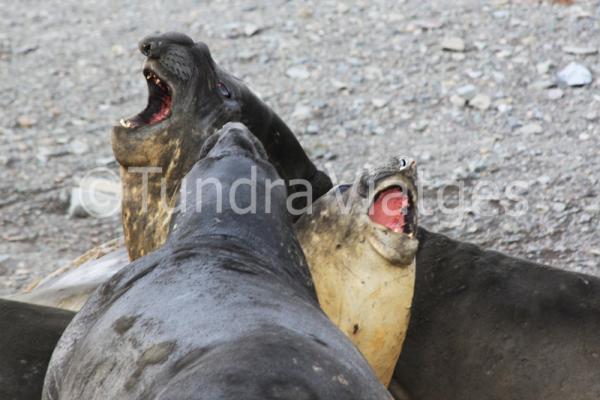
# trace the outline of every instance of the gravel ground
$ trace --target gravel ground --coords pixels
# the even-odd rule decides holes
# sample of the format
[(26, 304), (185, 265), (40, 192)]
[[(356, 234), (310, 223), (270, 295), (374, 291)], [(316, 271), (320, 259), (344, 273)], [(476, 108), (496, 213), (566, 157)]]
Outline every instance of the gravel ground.
[(417, 158), (423, 187), (422, 224), (434, 230), (518, 256), (572, 270), (600, 275), (600, 206), (598, 202), (600, 92), (597, 78), (588, 83), (585, 69), (572, 78), (584, 86), (575, 88), (557, 80), (558, 73), (572, 61), (584, 65), (594, 78), (600, 77), (598, 60), (600, 4), (582, 0), (569, 7), (537, 1), (385, 1), (197, 1), (129, 1), (123, 10), (119, 1), (30, 1), (13, 3), (0, 14), (0, 281), (0, 295), (10, 293), (64, 264), (91, 247), (121, 234), (118, 215), (107, 218), (71, 218), (68, 213), (70, 191), (88, 171), (103, 166), (116, 171), (109, 140), (110, 127), (121, 117), (133, 115), (145, 106), (146, 86), (140, 71), (143, 59), (136, 49), (138, 40), (149, 33), (177, 30), (208, 43), (218, 63), (244, 80), (289, 123), (316, 162), (341, 181), (350, 179), (361, 169), (397, 152)]

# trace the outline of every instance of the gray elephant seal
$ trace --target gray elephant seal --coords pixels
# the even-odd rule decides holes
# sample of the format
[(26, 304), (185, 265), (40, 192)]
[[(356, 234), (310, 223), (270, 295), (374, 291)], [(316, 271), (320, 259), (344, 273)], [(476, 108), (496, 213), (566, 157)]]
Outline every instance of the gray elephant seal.
[[(44, 388), (43, 399), (291, 399), (385, 399), (390, 397), (358, 351), (320, 310), (302, 251), (294, 235), (292, 221), (286, 208), (286, 191), (283, 184), (271, 186), (278, 176), (258, 141), (242, 124), (228, 124), (212, 147), (202, 152), (207, 154), (188, 174), (182, 187), (182, 211), (175, 216), (171, 232), (164, 246), (128, 266), (96, 291), (68, 327), (53, 354)], [(256, 192), (244, 185), (232, 190), (242, 178), (251, 179), (256, 178)], [(255, 198), (256, 212), (241, 213), (239, 209), (251, 206)], [(196, 187), (203, 182), (207, 183), (198, 194)], [(271, 195), (268, 204), (265, 198), (268, 191)]]
[(471, 244), (457, 241), (423, 229), (418, 230), (417, 272), (411, 320), (401, 356), (393, 376), (416, 400), (454, 400), (475, 399), (498, 400), (514, 399), (525, 400), (598, 400), (600, 396), (600, 278), (561, 270), (515, 258), (493, 251), (487, 251)]
[(174, 205), (180, 181), (197, 161), (196, 157), (206, 138), (230, 121), (243, 122), (262, 143), (271, 162), (285, 181), (296, 211), (300, 213), (310, 201), (319, 197), (331, 188), (331, 182), (325, 174), (317, 170), (285, 123), (242, 82), (219, 67), (214, 61), (206, 44), (197, 42), (178, 32), (146, 37), (139, 44), (140, 51), (148, 58), (142, 71), (148, 83), (148, 102), (146, 108), (134, 117), (123, 119), (112, 131), (113, 152), (120, 165), (123, 191), (122, 212), (126, 245), (130, 256), (133, 260), (159, 247), (166, 239), (171, 210)]
[(313, 204), (313, 213), (303, 216), (296, 225), (296, 231), (309, 265), (321, 307), (336, 326), (340, 328), (360, 350), (385, 386), (389, 384), (400, 353), (409, 322), (415, 279), (415, 259), (418, 243), (416, 239), (417, 214), (416, 163), (396, 157), (389, 162), (371, 171), (367, 171), (357, 178), (353, 185), (338, 186)]
[(40, 400), (44, 379), (49, 361), (54, 348), (65, 328), (73, 317), (74, 313), (62, 310), (7, 300), (0, 300), (0, 399), (7, 400)]

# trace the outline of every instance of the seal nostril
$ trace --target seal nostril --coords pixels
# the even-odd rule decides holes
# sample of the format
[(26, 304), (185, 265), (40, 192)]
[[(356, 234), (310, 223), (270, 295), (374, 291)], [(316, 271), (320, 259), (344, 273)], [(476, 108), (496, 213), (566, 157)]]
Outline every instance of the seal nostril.
[(141, 47), (141, 51), (143, 55), (147, 56), (149, 55), (152, 48), (152, 47), (151, 43), (147, 42), (148, 43), (143, 43)]

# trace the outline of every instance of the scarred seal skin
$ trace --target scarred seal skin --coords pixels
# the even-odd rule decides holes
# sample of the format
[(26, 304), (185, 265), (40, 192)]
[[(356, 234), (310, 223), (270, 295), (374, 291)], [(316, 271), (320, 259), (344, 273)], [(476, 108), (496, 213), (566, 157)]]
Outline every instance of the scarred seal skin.
[(45, 375), (52, 351), (64, 330), (75, 314), (64, 310), (0, 299), (0, 399), (13, 400), (35, 400), (40, 399)]
[(419, 228), (418, 233), (417, 273), (411, 319), (403, 350), (393, 376), (416, 400), (454, 400), (475, 399), (498, 400), (514, 399), (525, 400), (600, 400), (600, 278), (557, 269), (490, 251)]
[(272, 163), (287, 184), (288, 192), (293, 198), (295, 210), (302, 211), (310, 200), (318, 198), (332, 187), (328, 176), (316, 169), (291, 131), (282, 120), (241, 81), (223, 70), (215, 63), (206, 44), (197, 42), (178, 32), (145, 37), (139, 44), (140, 51), (147, 57), (143, 72), (148, 84), (148, 105), (140, 114), (123, 120), (112, 131), (113, 152), (120, 165), (123, 190), (122, 213), (126, 245), (131, 259), (135, 259), (155, 249), (163, 243), (167, 236), (170, 211), (174, 204), (180, 181), (197, 160), (196, 156), (206, 138), (230, 121), (243, 122), (262, 143)]
[[(366, 171), (351, 185), (338, 186), (314, 203), (314, 213), (303, 216), (296, 225), (296, 231), (310, 267), (320, 304), (333, 323), (343, 331), (364, 355), (382, 383), (388, 385), (397, 362), (408, 326), (415, 279), (415, 258), (418, 242), (415, 238), (417, 215), (416, 162), (401, 158), (396, 158), (372, 171)], [(401, 206), (397, 208), (389, 207), (395, 201), (394, 196)], [(375, 207), (385, 207), (381, 211)]]
[[(129, 265), (97, 290), (68, 327), (53, 354), (44, 388), (43, 399), (250, 399), (308, 399), (339, 400), (389, 399), (390, 395), (379, 382), (360, 353), (320, 310), (303, 253), (295, 237), (291, 218), (287, 210), (285, 184), (270, 186), (278, 176), (257, 139), (242, 124), (227, 124), (216, 140), (207, 141), (213, 146), (200, 153), (207, 155), (193, 167), (182, 185), (180, 209), (174, 218), (165, 246)], [(239, 179), (252, 179), (253, 174), (257, 183), (255, 192), (243, 185), (230, 195)], [(239, 212), (252, 203), (255, 194), (255, 212)], [(199, 182), (215, 182), (207, 184), (196, 190)], [(266, 201), (267, 186), (271, 199)]]

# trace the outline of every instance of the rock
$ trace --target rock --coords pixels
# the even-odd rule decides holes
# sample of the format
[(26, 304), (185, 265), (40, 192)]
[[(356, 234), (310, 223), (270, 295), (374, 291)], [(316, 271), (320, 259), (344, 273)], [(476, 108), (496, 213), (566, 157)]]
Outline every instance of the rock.
[(467, 101), (472, 100), (477, 94), (477, 89), (474, 85), (468, 84), (457, 88), (456, 90), (456, 94)]
[(497, 107), (498, 112), (502, 113), (506, 113), (512, 110), (512, 106), (511, 105), (504, 102), (499, 102), (501, 103), (498, 103), (496, 107)]
[(575, 87), (589, 85), (592, 81), (592, 75), (588, 68), (576, 62), (571, 62), (557, 74), (558, 80), (570, 86)]
[(311, 118), (313, 114), (312, 108), (309, 106), (304, 105), (300, 104), (301, 105), (297, 105), (292, 114), (292, 118), (302, 121), (303, 120), (307, 120)]
[(248, 24), (244, 26), (243, 30), (246, 37), (250, 37), (264, 30), (264, 28), (262, 28), (253, 24)]
[(590, 47), (568, 46), (563, 46), (563, 51), (568, 54), (581, 55), (593, 55), (598, 53), (598, 49), (596, 48)]
[(527, 135), (540, 134), (544, 132), (543, 128), (540, 124), (536, 123), (530, 123), (523, 126), (517, 130), (517, 133), (523, 135)]
[(45, 163), (50, 159), (63, 156), (69, 154), (68, 147), (60, 145), (61, 146), (40, 146), (37, 152), (36, 157), (40, 162)]
[(551, 100), (557, 100), (563, 97), (564, 95), (564, 91), (558, 88), (555, 88), (553, 89), (548, 90), (548, 98)]
[(547, 74), (553, 65), (552, 61), (548, 61), (538, 63), (536, 66), (536, 70), (538, 74), (543, 75)]
[(441, 46), (443, 50), (447, 51), (460, 52), (464, 52), (466, 47), (465, 44), (464, 40), (458, 37), (445, 37), (441, 42)]
[(79, 187), (73, 189), (71, 193), (70, 203), (68, 213), (69, 217), (74, 218), (84, 218), (90, 216), (97, 218), (103, 218), (116, 215), (120, 211), (121, 195), (121, 188), (119, 182), (103, 178), (95, 178), (91, 177), (82, 180)]
[(537, 90), (542, 90), (554, 87), (556, 87), (556, 83), (554, 80), (548, 79), (544, 79), (536, 81), (529, 85), (530, 88)]
[(429, 124), (427, 123), (429, 122), (423, 121), (422, 120), (420, 121), (414, 122), (410, 125), (411, 129), (412, 129), (417, 132), (424, 132), (427, 128)]
[(457, 95), (452, 95), (450, 98), (450, 103), (457, 107), (461, 107), (465, 106), (467, 102), (466, 101), (465, 99)]
[(307, 126), (306, 131), (306, 133), (310, 135), (316, 135), (318, 134), (320, 130), (319, 126), (315, 123), (311, 123)]
[(438, 29), (442, 27), (444, 23), (442, 20), (438, 19), (420, 19), (422, 20), (417, 20), (413, 21), (414, 25), (419, 28), (422, 29), (427, 30), (431, 30)]
[(565, 203), (559, 202), (553, 202), (551, 206), (553, 211), (557, 212), (558, 213), (562, 212), (566, 210), (567, 206)]
[(290, 78), (302, 80), (306, 79), (310, 77), (310, 73), (306, 67), (302, 66), (294, 66), (287, 69), (286, 74)]
[(537, 178), (537, 182), (545, 186), (549, 184), (552, 180), (551, 177), (550, 177), (546, 175), (543, 175)]
[(25, 129), (33, 127), (37, 122), (37, 121), (34, 117), (27, 115), (22, 115), (17, 118), (17, 124), (20, 128), (24, 128)]
[(484, 111), (490, 108), (491, 104), (491, 100), (489, 96), (482, 94), (478, 94), (471, 100), (467, 103), (471, 106), (482, 111)]
[(342, 81), (336, 80), (338, 79), (331, 79), (330, 81), (333, 87), (340, 91), (346, 89), (348, 89), (348, 84)]
[(578, 138), (579, 138), (579, 140), (585, 141), (590, 139), (592, 137), (587, 133), (581, 133)]
[(88, 152), (89, 148), (88, 144), (82, 141), (78, 140), (73, 140), (69, 145), (69, 152), (75, 155), (82, 155)]
[(376, 98), (372, 99), (372, 104), (373, 104), (375, 108), (382, 108), (388, 104), (388, 100), (387, 99), (379, 98)]

